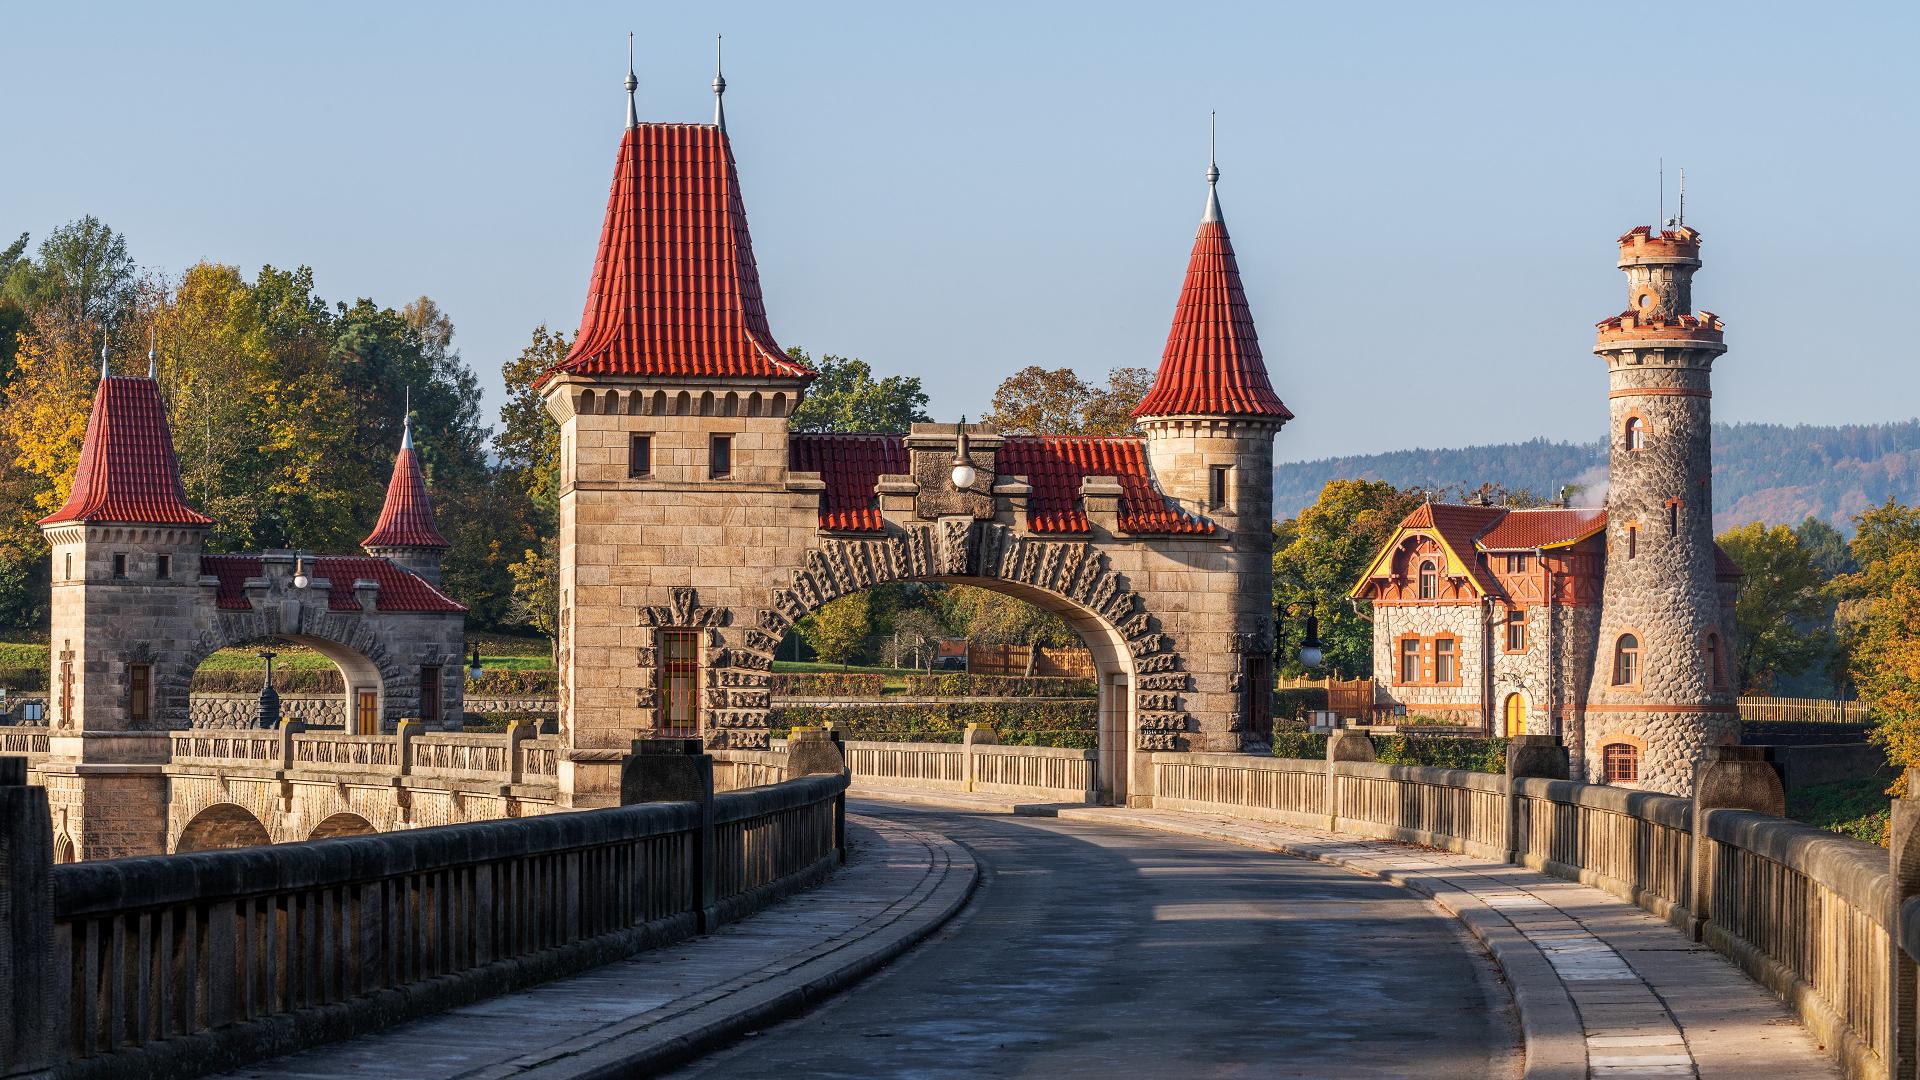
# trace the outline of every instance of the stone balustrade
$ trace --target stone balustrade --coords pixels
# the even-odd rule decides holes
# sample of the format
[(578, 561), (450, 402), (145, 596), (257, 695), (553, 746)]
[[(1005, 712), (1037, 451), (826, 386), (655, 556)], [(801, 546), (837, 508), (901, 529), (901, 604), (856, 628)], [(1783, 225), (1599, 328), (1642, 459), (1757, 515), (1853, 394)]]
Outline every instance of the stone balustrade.
[(406, 723), (392, 736), (307, 731), (298, 721), (286, 721), (277, 729), (191, 729), (171, 733), (171, 769), (196, 772), (210, 769), (228, 773), (270, 771), (294, 775), (309, 774), (350, 775), (363, 780), (370, 774), (493, 788), (508, 784), (551, 789), (557, 766), (558, 739), (535, 737), (532, 725), (514, 724), (507, 733), (420, 732), (417, 724)]
[(973, 792), (1060, 802), (1092, 802), (1098, 799), (1098, 751), (1041, 747), (997, 745), (990, 730), (971, 724), (959, 744), (848, 741), (844, 744), (848, 765), (856, 783), (875, 787), (952, 792)]
[[(23, 760), (0, 759), (0, 957), (0, 1075), (187, 1077), (347, 1036), (614, 960), (735, 918), (825, 874), (843, 857), (844, 774), (818, 775), (696, 799), (242, 849), (54, 865), (45, 789), (27, 786)], [(319, 753), (363, 756), (378, 740), (292, 739), (285, 730), (246, 738), (182, 732), (175, 744), (203, 761), (259, 763), (258, 754), (288, 756), (296, 743)], [(421, 738), (402, 740), (401, 762), (426, 747), (427, 768), (494, 775), (512, 744)]]

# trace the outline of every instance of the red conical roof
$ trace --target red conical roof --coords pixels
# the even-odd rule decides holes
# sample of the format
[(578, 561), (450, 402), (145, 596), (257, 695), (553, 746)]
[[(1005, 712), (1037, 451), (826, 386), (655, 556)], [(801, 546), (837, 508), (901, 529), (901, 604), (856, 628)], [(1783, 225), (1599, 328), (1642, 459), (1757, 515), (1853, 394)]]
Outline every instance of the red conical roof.
[(1132, 414), (1137, 417), (1188, 415), (1224, 415), (1274, 417), (1284, 421), (1293, 416), (1273, 390), (1264, 365), (1227, 229), (1219, 215), (1217, 201), (1210, 196), (1207, 214), (1199, 228), (1163, 358), (1154, 385)]
[(451, 546), (437, 530), (418, 455), (412, 447), (410, 431), (397, 457), (381, 514), (372, 533), (361, 543), (364, 549), (401, 547), (446, 549)]
[(733, 158), (725, 131), (711, 125), (641, 124), (623, 134), (599, 247), (579, 331), (567, 356), (541, 378), (559, 371), (586, 374), (709, 377), (812, 378), (812, 371), (787, 357), (768, 328)]
[(157, 383), (149, 378), (102, 377), (88, 422), (73, 487), (63, 507), (39, 521), (39, 525), (80, 522), (200, 526), (212, 525), (212, 519), (188, 506)]

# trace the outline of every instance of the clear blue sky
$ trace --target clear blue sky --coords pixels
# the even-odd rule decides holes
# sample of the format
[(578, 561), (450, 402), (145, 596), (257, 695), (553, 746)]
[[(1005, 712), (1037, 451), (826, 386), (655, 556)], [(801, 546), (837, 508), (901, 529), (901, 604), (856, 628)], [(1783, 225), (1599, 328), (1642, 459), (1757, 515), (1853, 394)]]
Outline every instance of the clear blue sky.
[(1203, 198), (1207, 111), (1219, 109), (1222, 198), (1275, 384), (1299, 417), (1278, 438), (1281, 459), (1525, 437), (1597, 438), (1604, 421), (1604, 375), (1589, 351), (1593, 323), (1625, 307), (1611, 241), (1656, 214), (1655, 160), (1689, 171), (1688, 219), (1707, 237), (1696, 300), (1729, 323), (1715, 403), (1719, 419), (1825, 423), (1908, 418), (1920, 396), (1910, 313), (1919, 238), (1914, 5), (1652, 5), (1474, 4), (596, 4), (11, 5), (0, 16), (0, 94), (8, 104), (0, 174), (0, 233), (35, 233), (91, 212), (125, 233), (138, 261), (176, 273), (194, 261), (314, 266), (323, 296), (400, 305), (423, 292), (443, 304), (496, 407), (500, 366), (542, 321), (571, 332), (579, 316), (622, 121), (625, 31), (637, 31), (643, 119), (708, 119), (713, 33), (727, 36), (728, 114), (773, 327), (779, 341), (922, 377), (940, 418), (979, 414), (1001, 376), (1031, 362), (1086, 372), (1157, 363)]

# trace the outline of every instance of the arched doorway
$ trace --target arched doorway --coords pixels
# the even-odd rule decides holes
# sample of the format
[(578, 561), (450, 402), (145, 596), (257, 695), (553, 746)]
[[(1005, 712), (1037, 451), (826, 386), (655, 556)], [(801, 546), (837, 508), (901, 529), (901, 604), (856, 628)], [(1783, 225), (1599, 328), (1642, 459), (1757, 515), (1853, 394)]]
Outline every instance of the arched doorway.
[(272, 840), (264, 825), (250, 812), (235, 804), (223, 803), (211, 806), (199, 812), (188, 822), (175, 845), (175, 853), (238, 848), (271, 844)]
[(315, 826), (309, 836), (310, 841), (335, 837), (373, 834), (377, 831), (366, 819), (355, 813), (342, 811), (328, 817)]
[(1503, 732), (1507, 739), (1527, 734), (1527, 704), (1524, 694), (1517, 692), (1509, 694), (1505, 699), (1503, 707)]
[[(186, 673), (189, 690), (188, 727), (244, 727), (253, 724), (267, 668), (261, 652), (274, 652), (274, 683), (280, 699), (282, 719), (299, 720), (311, 727), (363, 734), (381, 734), (383, 713), (387, 705), (387, 675), (370, 657), (341, 642), (298, 633), (271, 635), (222, 643), (196, 659)], [(439, 668), (421, 670), (423, 688), (430, 672), (437, 692)]]

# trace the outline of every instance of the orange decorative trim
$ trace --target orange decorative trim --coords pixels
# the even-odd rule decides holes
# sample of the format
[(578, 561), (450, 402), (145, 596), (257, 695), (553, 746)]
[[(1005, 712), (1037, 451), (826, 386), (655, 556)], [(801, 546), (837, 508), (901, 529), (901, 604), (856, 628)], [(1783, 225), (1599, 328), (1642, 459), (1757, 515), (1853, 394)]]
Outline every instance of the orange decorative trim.
[(1738, 714), (1738, 705), (1715, 705), (1657, 704), (1588, 704), (1583, 711), (1591, 713), (1664, 713), (1687, 714)]
[(1615, 399), (1640, 396), (1651, 397), (1688, 397), (1709, 398), (1713, 396), (1710, 390), (1680, 387), (1651, 387), (1647, 388), (1610, 390), (1608, 399)]

